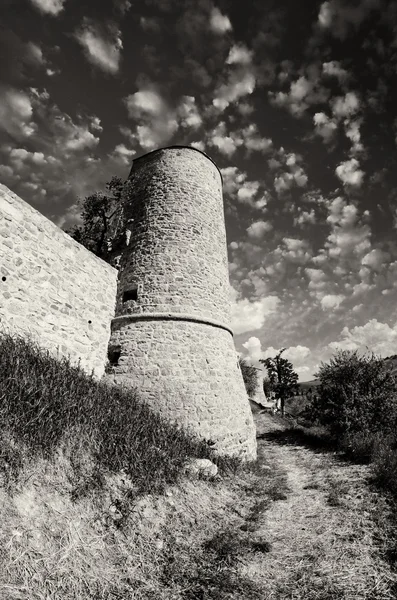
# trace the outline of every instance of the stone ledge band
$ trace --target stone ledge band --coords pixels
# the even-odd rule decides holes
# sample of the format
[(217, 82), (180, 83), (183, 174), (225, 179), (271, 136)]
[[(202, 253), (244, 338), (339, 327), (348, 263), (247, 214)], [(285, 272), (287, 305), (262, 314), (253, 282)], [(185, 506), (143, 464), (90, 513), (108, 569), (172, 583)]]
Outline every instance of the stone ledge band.
[(141, 320), (172, 320), (194, 322), (204, 324), (223, 329), (230, 333), (233, 337), (233, 332), (231, 328), (218, 321), (211, 319), (205, 319), (191, 315), (180, 313), (162, 313), (155, 312), (151, 313), (140, 313), (120, 315), (112, 319), (112, 323), (124, 320), (134, 321)]

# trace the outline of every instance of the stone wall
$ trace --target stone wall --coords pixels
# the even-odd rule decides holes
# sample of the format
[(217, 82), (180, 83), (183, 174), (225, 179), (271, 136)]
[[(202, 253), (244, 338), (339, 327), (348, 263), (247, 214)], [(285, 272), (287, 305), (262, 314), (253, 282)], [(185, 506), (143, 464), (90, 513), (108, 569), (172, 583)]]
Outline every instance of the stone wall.
[(256, 434), (251, 411), (238, 363), (232, 335), (224, 329), (197, 322), (157, 319), (141, 319), (135, 322), (115, 319), (112, 328), (112, 343), (123, 348), (116, 371), (116, 382), (130, 382), (132, 377), (141, 397), (154, 409), (165, 417), (191, 428), (194, 432), (208, 440), (213, 440), (219, 452), (251, 459), (256, 455)]
[(117, 271), (87, 250), (6, 187), (0, 184), (0, 331), (19, 332), (25, 335), (30, 335), (43, 347), (60, 356), (70, 356), (73, 363), (80, 361), (81, 366), (89, 372), (93, 371), (97, 377), (102, 376), (106, 362), (111, 320), (114, 314), (117, 280)]
[(253, 460), (256, 456), (255, 429), (241, 372), (237, 366), (237, 356), (230, 328), (230, 308), (227, 251), (221, 176), (216, 166), (204, 153), (189, 147), (171, 147), (152, 152), (134, 161), (130, 176), (132, 186), (126, 214), (131, 230), (130, 244), (125, 249), (121, 258), (116, 316), (112, 323), (111, 345), (114, 349), (114, 379), (137, 387), (141, 397), (166, 417), (188, 425), (197, 433), (213, 440), (218, 451), (225, 454), (237, 454)]
[[(230, 319), (230, 307), (227, 247), (223, 204), (221, 176), (215, 164), (202, 153), (192, 148), (169, 148), (150, 153), (134, 161), (130, 176), (133, 196), (126, 209), (126, 216), (131, 228), (130, 243), (121, 261), (123, 275), (118, 289), (117, 314), (172, 311), (215, 320), (228, 326)], [(123, 301), (123, 294), (137, 287), (137, 297), (135, 301)]]

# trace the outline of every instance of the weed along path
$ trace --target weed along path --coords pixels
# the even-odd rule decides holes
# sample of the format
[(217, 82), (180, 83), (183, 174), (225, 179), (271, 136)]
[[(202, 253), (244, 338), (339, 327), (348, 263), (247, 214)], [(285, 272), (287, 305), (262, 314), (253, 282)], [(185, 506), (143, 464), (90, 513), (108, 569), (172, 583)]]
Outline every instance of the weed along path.
[(263, 471), (274, 481), (273, 489), (269, 486), (265, 495), (273, 501), (267, 505), (263, 502), (251, 527), (251, 534), (268, 543), (268, 551), (248, 553), (239, 566), (241, 575), (256, 583), (262, 590), (262, 599), (337, 600), (376, 600), (397, 598), (397, 577), (386, 559), (387, 531), (383, 527), (387, 521), (388, 509), (385, 500), (369, 486), (369, 467), (345, 462), (336, 454), (308, 447), (291, 432), (268, 415), (257, 415), (259, 462), (263, 468), (268, 464), (272, 470)]
[[(397, 600), (397, 576), (388, 560), (397, 557), (397, 537), (391, 510), (384, 497), (371, 488), (369, 467), (343, 462), (339, 456), (318, 448), (309, 447), (306, 441), (268, 415), (256, 415), (259, 458), (254, 467), (233, 472), (226, 469), (208, 480), (183, 476), (159, 492), (131, 495), (133, 480), (123, 471), (103, 474), (102, 488), (83, 478), (76, 481), (68, 449), (61, 450), (50, 461), (43, 457), (27, 462), (18, 477), (0, 482), (0, 600), (259, 600)], [(85, 453), (82, 464), (91, 478), (90, 456)], [(87, 491), (76, 493), (82, 480), (87, 482)]]

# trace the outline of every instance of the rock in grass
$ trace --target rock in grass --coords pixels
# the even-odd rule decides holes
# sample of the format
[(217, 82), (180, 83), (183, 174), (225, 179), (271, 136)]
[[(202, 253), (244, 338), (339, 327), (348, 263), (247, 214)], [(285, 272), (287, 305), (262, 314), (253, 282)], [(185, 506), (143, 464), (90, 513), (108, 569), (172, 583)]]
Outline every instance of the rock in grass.
[(184, 470), (185, 474), (189, 477), (195, 479), (201, 478), (206, 479), (216, 476), (218, 472), (218, 468), (213, 462), (208, 459), (198, 459), (194, 458), (189, 460), (185, 463)]

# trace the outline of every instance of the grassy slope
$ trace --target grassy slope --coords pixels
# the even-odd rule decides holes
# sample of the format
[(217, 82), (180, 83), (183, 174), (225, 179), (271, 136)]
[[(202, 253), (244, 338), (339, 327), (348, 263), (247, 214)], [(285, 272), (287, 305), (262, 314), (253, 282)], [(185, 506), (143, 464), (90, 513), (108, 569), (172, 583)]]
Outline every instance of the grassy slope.
[(60, 366), (25, 343), (5, 338), (2, 348), (0, 386), (0, 432), (0, 503), (2, 518), (0, 529), (0, 600), (77, 599), (227, 600), (289, 598), (300, 600), (329, 600), (333, 598), (392, 599), (395, 578), (383, 556), (384, 540), (396, 531), (387, 532), (387, 509), (368, 487), (364, 467), (351, 468), (337, 463), (332, 455), (303, 447), (304, 440), (290, 441), (282, 420), (258, 413), (259, 463), (244, 470), (231, 463), (219, 462), (222, 476), (210, 481), (189, 481), (181, 475), (185, 456), (211, 456), (210, 449), (145, 410), (132, 392), (110, 391), (64, 363)]
[(212, 458), (221, 466), (231, 462), (215, 458), (209, 442), (198, 440), (175, 424), (168, 423), (140, 402), (135, 390), (115, 387), (96, 381), (77, 367), (73, 367), (63, 358), (60, 362), (24, 339), (0, 336), (0, 466), (6, 485), (11, 485), (28, 458), (36, 460), (41, 457), (51, 460), (60, 449), (69, 457), (71, 465), (70, 477), (74, 498), (93, 488), (100, 488), (104, 475), (124, 471), (133, 481), (133, 495), (162, 490), (164, 485), (176, 483), (187, 457)]
[[(173, 424), (165, 422), (141, 403), (133, 390), (113, 388), (95, 381), (63, 360), (59, 362), (27, 341), (3, 336), (0, 341), (0, 502), (2, 513), (0, 532), (0, 599), (12, 599), (143, 598), (186, 598), (187, 590), (195, 589), (194, 597), (201, 598), (203, 588), (216, 599), (228, 588), (249, 590), (250, 585), (235, 577), (232, 566), (238, 548), (250, 545), (243, 535), (229, 537), (231, 526), (238, 518), (236, 510), (252, 504), (251, 493), (260, 477), (248, 469), (235, 478), (231, 475), (239, 467), (236, 461), (215, 457), (207, 442), (198, 440)], [(209, 482), (187, 480), (182, 473), (187, 457), (209, 457), (217, 463), (222, 477)]]

